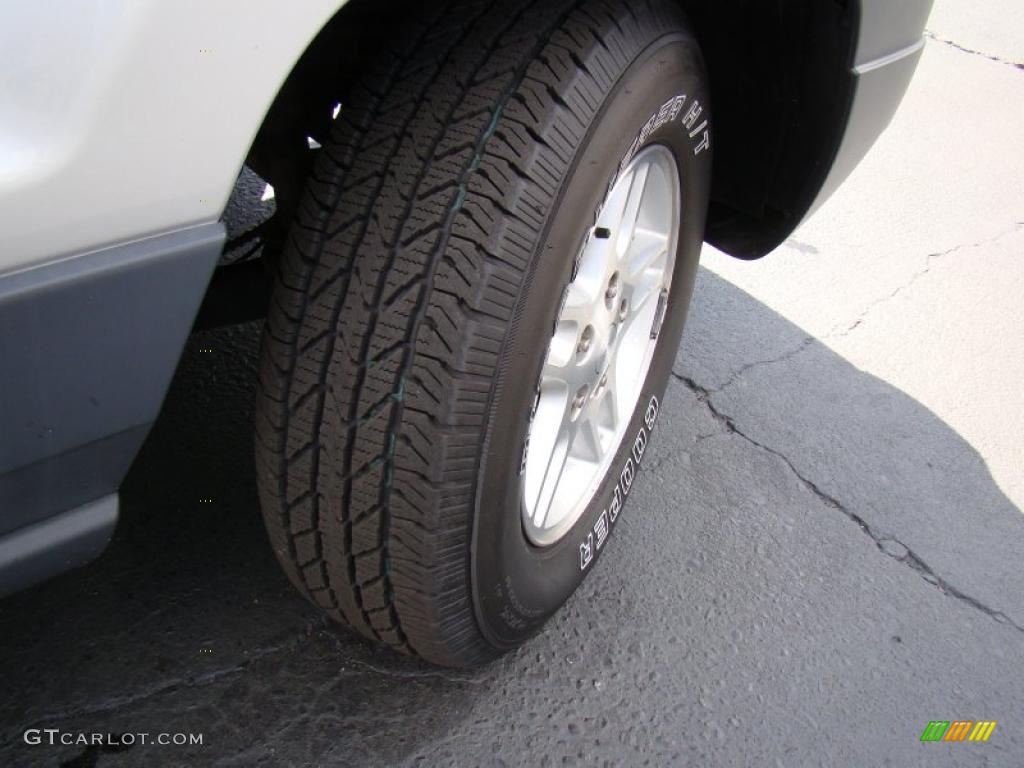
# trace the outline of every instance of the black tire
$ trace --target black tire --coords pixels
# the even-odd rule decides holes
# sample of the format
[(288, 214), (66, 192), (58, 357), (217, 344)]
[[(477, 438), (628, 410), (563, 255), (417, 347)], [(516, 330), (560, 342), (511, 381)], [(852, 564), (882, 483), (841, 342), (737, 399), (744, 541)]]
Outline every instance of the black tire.
[[(512, 0), (507, 2), (423, 3), (350, 95), (313, 171), (280, 268), (264, 339), (256, 447), (261, 502), (273, 547), (291, 581), (318, 606), (364, 635), (441, 665), (478, 664), (522, 643), (568, 598), (591, 568), (599, 548), (580, 556), (599, 516), (628, 491), (667, 381), (682, 331), (703, 235), (710, 171), (708, 95), (699, 47), (672, 0)], [(530, 545), (521, 526), (519, 469), (540, 368), (575, 256), (623, 159), (654, 142), (669, 147), (679, 163), (684, 210), (667, 317), (630, 430), (592, 505), (562, 541), (542, 549)]]

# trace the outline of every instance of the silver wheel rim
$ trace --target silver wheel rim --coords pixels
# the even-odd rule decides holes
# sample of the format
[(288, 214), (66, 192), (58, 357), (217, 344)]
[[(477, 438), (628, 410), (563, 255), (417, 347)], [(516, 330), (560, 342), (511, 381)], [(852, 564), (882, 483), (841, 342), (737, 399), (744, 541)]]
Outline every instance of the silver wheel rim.
[(526, 536), (536, 546), (549, 546), (560, 540), (574, 525), (591, 502), (622, 443), (648, 373), (664, 315), (676, 257), (682, 196), (675, 156), (664, 146), (652, 146), (639, 153), (615, 182), (579, 255), (572, 281), (568, 284), (541, 374), (529, 430), (522, 475), (522, 515)]

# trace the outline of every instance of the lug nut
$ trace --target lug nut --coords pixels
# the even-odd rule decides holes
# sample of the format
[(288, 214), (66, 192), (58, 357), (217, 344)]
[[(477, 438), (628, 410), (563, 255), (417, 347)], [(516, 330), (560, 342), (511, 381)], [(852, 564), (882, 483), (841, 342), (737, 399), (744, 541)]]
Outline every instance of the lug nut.
[(579, 389), (572, 401), (572, 417), (575, 418), (578, 416), (586, 402), (589, 392), (589, 388), (585, 385)]
[(591, 326), (587, 326), (581, 334), (577, 347), (577, 356), (581, 358), (585, 356), (590, 350), (594, 334), (594, 330)]
[(619, 290), (619, 276), (617, 272), (611, 277), (605, 295), (606, 303), (609, 309), (614, 308), (614, 301), (618, 294)]
[(609, 301), (618, 295), (618, 272), (611, 275), (611, 279), (608, 283), (608, 290), (604, 292), (604, 298), (608, 299)]

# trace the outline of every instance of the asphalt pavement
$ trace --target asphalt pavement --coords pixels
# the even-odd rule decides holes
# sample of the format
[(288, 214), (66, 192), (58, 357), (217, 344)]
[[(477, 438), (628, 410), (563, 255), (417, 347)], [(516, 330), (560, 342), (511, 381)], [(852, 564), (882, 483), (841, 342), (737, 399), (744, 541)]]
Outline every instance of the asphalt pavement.
[[(251, 455), (251, 419), (258, 324), (193, 336), (162, 414), (124, 486), (121, 523), (109, 551), (94, 564), (0, 603), (0, 765), (78, 766), (181, 765), (426, 765), (1018, 766), (1024, 763), (1024, 147), (1024, 20), (1018, 6), (1000, 0), (983, 12), (959, 0), (939, 0), (919, 73), (892, 127), (837, 196), (777, 252), (759, 262), (744, 264), (707, 249), (683, 346), (643, 472), (605, 556), (564, 610), (529, 645), (484, 669), (462, 673), (440, 671), (373, 647), (322, 618), (290, 588), (273, 558), (259, 517)], [(202, 745), (109, 747), (25, 745), (26, 728), (79, 733), (202, 733)], [(999, 723), (985, 744), (920, 742), (932, 720), (993, 720)]]

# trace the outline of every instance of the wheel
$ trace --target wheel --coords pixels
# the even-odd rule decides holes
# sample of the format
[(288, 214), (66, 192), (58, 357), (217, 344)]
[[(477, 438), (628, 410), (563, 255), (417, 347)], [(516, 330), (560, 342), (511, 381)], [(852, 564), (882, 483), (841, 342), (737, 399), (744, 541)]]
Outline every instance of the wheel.
[(282, 259), (264, 336), (256, 445), (260, 498), (273, 548), (291, 581), (314, 603), (367, 637), (443, 666), (482, 663), (524, 642), (567, 600), (607, 546), (648, 444), (682, 331), (702, 240), (710, 179), (711, 134), (706, 80), (699, 48), (682, 13), (671, 0), (517, 0), (509, 2), (424, 3), (348, 95), (314, 169)]

